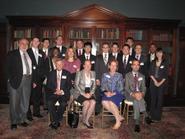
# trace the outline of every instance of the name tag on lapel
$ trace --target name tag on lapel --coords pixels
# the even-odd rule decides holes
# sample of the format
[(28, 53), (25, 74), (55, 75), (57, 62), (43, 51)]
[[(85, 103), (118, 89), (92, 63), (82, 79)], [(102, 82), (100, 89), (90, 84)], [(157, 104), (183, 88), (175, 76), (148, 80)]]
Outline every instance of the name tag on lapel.
[(143, 78), (141, 77), (139, 77), (138, 80), (139, 81), (143, 80)]
[(95, 62), (96, 61), (91, 61), (91, 64), (94, 64)]
[(77, 66), (75, 65), (72, 66), (75, 68), (77, 68)]
[(142, 62), (139, 64), (142, 66), (145, 64)]
[(106, 75), (105, 74), (106, 78), (110, 78), (110, 75)]
[(159, 67), (162, 69), (165, 67), (162, 65)]
[(65, 57), (65, 54), (62, 54), (63, 57)]
[(62, 79), (66, 79), (67, 77), (66, 76), (62, 76)]

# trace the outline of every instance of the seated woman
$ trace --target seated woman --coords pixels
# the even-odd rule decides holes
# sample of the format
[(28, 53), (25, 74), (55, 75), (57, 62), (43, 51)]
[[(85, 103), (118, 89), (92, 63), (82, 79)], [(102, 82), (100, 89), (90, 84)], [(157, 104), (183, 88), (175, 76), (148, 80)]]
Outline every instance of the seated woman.
[(119, 110), (118, 107), (120, 106), (120, 102), (124, 99), (123, 92), (123, 78), (121, 74), (117, 72), (116, 72), (118, 64), (118, 62), (114, 59), (108, 63), (109, 72), (108, 73), (104, 73), (102, 77), (101, 85), (101, 89), (103, 93), (102, 100), (102, 104), (107, 110), (113, 114), (116, 120), (116, 122), (114, 126), (113, 125), (113, 129), (118, 129), (121, 125), (121, 121), (125, 119), (119, 114)]
[(75, 80), (75, 92), (74, 97), (78, 99), (76, 100), (83, 105), (82, 112), (82, 116), (84, 125), (88, 128), (93, 128), (92, 124), (89, 123), (89, 119), (92, 114), (93, 114), (95, 107), (95, 100), (94, 93), (96, 88), (95, 77), (95, 72), (93, 71), (91, 71), (91, 62), (92, 61), (89, 60), (85, 61), (85, 62), (83, 66), (85, 68), (81, 71), (77, 72)]

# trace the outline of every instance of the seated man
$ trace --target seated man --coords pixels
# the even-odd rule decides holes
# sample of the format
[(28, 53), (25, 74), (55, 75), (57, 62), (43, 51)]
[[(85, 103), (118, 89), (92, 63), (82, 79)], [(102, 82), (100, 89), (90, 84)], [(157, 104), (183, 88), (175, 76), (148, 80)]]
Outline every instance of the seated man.
[[(71, 83), (70, 74), (68, 71), (64, 70), (63, 69), (63, 64), (64, 66), (62, 59), (58, 58), (55, 62), (56, 70), (50, 72), (47, 79), (47, 83), (48, 101), (48, 110), (51, 115), (51, 128), (56, 129), (60, 126), (60, 121), (61, 121), (67, 105), (67, 101), (68, 101), (70, 96), (70, 92), (69, 91), (71, 87)], [(57, 109), (56, 110), (55, 104), (58, 100), (59, 104), (59, 105)]]
[(135, 123), (135, 132), (140, 132), (140, 128), (139, 124), (140, 120), (140, 112), (144, 112), (146, 114), (144, 97), (146, 89), (145, 82), (145, 76), (138, 72), (140, 67), (140, 64), (138, 60), (133, 60), (132, 65), (131, 64), (132, 71), (126, 74), (125, 79), (125, 88), (127, 101), (128, 100), (133, 102), (134, 115)]

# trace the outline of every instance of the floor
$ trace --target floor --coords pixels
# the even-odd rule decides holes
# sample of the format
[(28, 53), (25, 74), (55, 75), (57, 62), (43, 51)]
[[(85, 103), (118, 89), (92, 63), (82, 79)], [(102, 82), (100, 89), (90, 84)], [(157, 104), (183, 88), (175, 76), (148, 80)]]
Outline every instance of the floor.
[(34, 121), (29, 123), (30, 124), (27, 128), (20, 127), (15, 131), (10, 130), (9, 116), (8, 113), (9, 113), (8, 104), (0, 104), (0, 139), (185, 139), (185, 107), (165, 107), (163, 110), (163, 117), (161, 123), (154, 123), (151, 125), (141, 124), (141, 133), (135, 133), (133, 128), (134, 124), (132, 117), (129, 121), (129, 125), (126, 125), (124, 121), (121, 126), (118, 130), (112, 130), (111, 127), (114, 123), (114, 119), (110, 117), (106, 118), (102, 129), (101, 124), (101, 115), (96, 116), (95, 123), (95, 129), (88, 129), (84, 126), (80, 122), (78, 128), (74, 129), (70, 128), (70, 127), (65, 125), (64, 119), (61, 126), (58, 130), (53, 130), (48, 127), (48, 117), (46, 111), (41, 111), (44, 117), (40, 119), (34, 118)]

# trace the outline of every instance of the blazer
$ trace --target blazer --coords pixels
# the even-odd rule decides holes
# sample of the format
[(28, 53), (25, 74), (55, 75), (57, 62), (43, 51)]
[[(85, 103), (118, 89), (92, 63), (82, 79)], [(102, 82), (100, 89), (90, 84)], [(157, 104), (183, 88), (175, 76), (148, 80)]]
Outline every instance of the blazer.
[[(123, 54), (119, 53), (118, 52), (116, 60), (118, 60), (122, 55)], [(112, 53), (110, 55), (115, 58)]]
[[(85, 93), (85, 72), (86, 71), (82, 70), (76, 73), (75, 82), (75, 92), (74, 97), (76, 98), (81, 94)], [(91, 84), (90, 91), (90, 92), (94, 94), (96, 87), (96, 81), (95, 83), (96, 79), (96, 76), (94, 71), (90, 71)]]
[[(101, 54), (97, 56), (96, 59), (95, 65), (96, 79), (100, 80), (100, 82), (103, 74), (108, 72), (108, 64), (105, 64), (103, 59), (103, 55)], [(108, 62), (112, 59), (114, 59), (114, 57), (109, 54), (108, 61)]]
[(80, 58), (83, 54), (84, 56), (85, 51), (86, 50), (82, 49), (82, 55), (78, 55), (78, 49), (76, 49), (76, 54), (77, 58)]
[[(147, 59), (145, 55), (141, 54), (139, 61), (140, 63), (140, 67), (139, 72), (142, 73), (146, 78), (147, 74)], [(135, 56), (137, 55), (134, 55), (135, 60), (136, 59)]]
[[(168, 65), (167, 61), (163, 60), (161, 63), (161, 65), (159, 67), (158, 76), (159, 74), (158, 81), (159, 81), (163, 79), (167, 79), (168, 77)], [(150, 66), (149, 75), (149, 76), (153, 75), (155, 78), (155, 74), (156, 62), (157, 61), (153, 60)]]
[[(96, 56), (95, 56), (91, 54), (90, 55), (90, 60), (92, 65), (91, 70), (95, 71), (94, 70), (94, 68), (96, 60)], [(81, 62), (81, 71), (83, 68), (84, 63), (86, 60), (86, 58), (84, 54), (83, 55), (79, 57), (79, 58)]]
[(21, 57), (19, 50), (19, 49), (15, 50), (14, 50), (10, 52), (8, 52), (7, 56), (6, 69), (7, 79), (12, 87), (15, 89), (17, 89), (20, 85), (23, 75), (23, 67)]
[[(64, 91), (64, 95), (62, 96), (66, 102), (69, 100), (70, 96), (71, 80), (70, 73), (67, 71), (63, 69), (62, 72), (61, 78), (61, 82), (60, 89), (62, 89)], [(55, 70), (53, 71), (51, 71), (48, 76), (47, 79), (46, 91), (48, 94), (48, 96), (54, 95), (54, 93), (57, 87), (57, 71)]]
[(29, 56), (30, 56), (32, 63), (32, 82), (37, 83), (38, 83), (38, 84), (43, 82), (45, 75), (45, 68), (44, 70), (45, 65), (44, 52), (41, 51), (43, 50), (39, 50), (38, 63), (36, 61), (32, 48), (29, 48), (27, 51)]
[(132, 70), (131, 67), (132, 61), (135, 59), (133, 57), (129, 55), (129, 56), (125, 70), (124, 68), (123, 59), (123, 55), (119, 57), (118, 60), (118, 72), (122, 74), (123, 76), (123, 78), (125, 78), (125, 74), (126, 74)]
[[(60, 58), (64, 59), (65, 58), (65, 54), (67, 49), (65, 46), (62, 46), (62, 51), (58, 50), (60, 51)], [(50, 48), (49, 52), (50, 50), (50, 54), (53, 48), (57, 48), (55, 45), (54, 47)], [(59, 49), (60, 48), (58, 48), (58, 49)]]
[[(135, 100), (134, 99), (130, 94), (134, 92), (135, 90), (134, 77), (132, 73), (133, 72), (130, 72), (126, 74), (125, 77), (125, 86), (126, 98), (131, 101)], [(145, 81), (145, 76), (142, 74), (138, 72), (138, 86), (139, 90), (145, 94), (146, 90)]]

